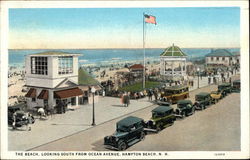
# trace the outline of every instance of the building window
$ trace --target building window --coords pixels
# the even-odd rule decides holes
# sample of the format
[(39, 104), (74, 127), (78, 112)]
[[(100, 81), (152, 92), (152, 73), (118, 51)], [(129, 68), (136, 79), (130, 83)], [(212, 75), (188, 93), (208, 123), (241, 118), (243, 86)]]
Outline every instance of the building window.
[(222, 60), (225, 61), (225, 57), (222, 57)]
[(219, 61), (219, 57), (217, 57), (216, 60)]
[(47, 75), (48, 73), (48, 66), (47, 57), (31, 57), (31, 74)]
[(36, 98), (32, 98), (32, 102), (35, 102), (36, 100)]
[(230, 57), (230, 60), (232, 60), (232, 57)]
[(60, 75), (64, 74), (68, 74), (73, 73), (73, 57), (71, 56), (65, 56), (63, 57), (58, 57), (58, 74)]
[(213, 61), (213, 57), (211, 57), (211, 61)]

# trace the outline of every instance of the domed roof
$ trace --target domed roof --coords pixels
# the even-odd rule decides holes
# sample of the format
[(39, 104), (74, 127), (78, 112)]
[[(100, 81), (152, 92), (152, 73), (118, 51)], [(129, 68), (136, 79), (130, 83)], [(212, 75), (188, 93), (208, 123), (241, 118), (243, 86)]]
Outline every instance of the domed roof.
[(187, 56), (178, 46), (174, 46), (174, 44), (170, 47), (169, 47), (166, 49), (165, 50), (160, 56)]

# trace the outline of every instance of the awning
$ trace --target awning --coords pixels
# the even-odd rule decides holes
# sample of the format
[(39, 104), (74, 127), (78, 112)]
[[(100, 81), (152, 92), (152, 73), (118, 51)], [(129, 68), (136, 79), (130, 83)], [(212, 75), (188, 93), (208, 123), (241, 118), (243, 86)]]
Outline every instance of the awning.
[(42, 90), (37, 98), (40, 99), (48, 100), (48, 90)]
[(32, 98), (36, 98), (36, 89), (32, 88), (30, 88), (30, 89), (26, 95), (24, 96), (27, 97)]
[(62, 90), (58, 91), (54, 91), (54, 98), (58, 98), (61, 99), (73, 97), (83, 95), (82, 89), (81, 91), (79, 88), (73, 88), (71, 89)]

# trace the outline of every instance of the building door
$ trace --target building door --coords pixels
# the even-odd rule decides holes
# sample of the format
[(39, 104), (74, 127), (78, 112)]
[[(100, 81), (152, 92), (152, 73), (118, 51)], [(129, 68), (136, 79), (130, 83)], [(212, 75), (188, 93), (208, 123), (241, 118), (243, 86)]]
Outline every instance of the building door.
[(71, 99), (71, 103), (72, 107), (74, 105), (76, 105), (76, 97), (72, 97)]

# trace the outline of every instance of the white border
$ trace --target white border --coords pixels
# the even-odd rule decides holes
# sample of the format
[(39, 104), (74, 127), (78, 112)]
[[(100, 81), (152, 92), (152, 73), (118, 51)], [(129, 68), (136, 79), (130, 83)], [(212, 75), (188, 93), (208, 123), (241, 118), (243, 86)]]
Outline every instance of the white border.
[[(53, 1), (3, 1), (1, 3), (1, 46), (0, 44), (1, 54), (1, 128), (1, 158), (6, 159), (30, 159), (43, 159), (47, 158), (52, 159), (56, 159), (60, 157), (39, 157), (34, 156), (30, 157), (20, 156), (19, 157), (14, 154), (17, 152), (9, 152), (7, 144), (7, 131), (6, 127), (7, 117), (7, 104), (8, 96), (7, 98), (8, 88), (7, 89), (8, 80), (7, 76), (8, 70), (8, 10), (10, 8), (94, 8), (107, 8), (105, 7), (114, 8), (118, 7), (121, 8), (150, 7), (148, 8), (161, 7), (233, 7), (240, 7), (241, 9), (241, 55), (241, 78), (242, 86), (241, 95), (241, 151), (229, 152), (222, 151), (216, 152), (206, 151), (208, 152), (189, 152), (175, 152), (169, 151), (166, 157), (162, 156), (152, 157), (154, 156), (144, 157), (146, 156), (139, 157), (126, 156), (120, 157), (113, 156), (105, 157), (101, 156), (73, 157), (66, 156), (59, 159), (80, 159), (84, 158), (93, 159), (113, 159), (111, 158), (134, 159), (136, 158), (141, 159), (168, 159), (193, 158), (197, 159), (206, 158), (217, 159), (240, 158), (244, 159), (249, 157), (249, 18), (248, 1), (177, 1), (114, 1), (63, 1), (61, 2)], [(215, 156), (216, 153), (224, 153), (224, 156)], [(95, 153), (93, 152), (85, 152), (88, 153)]]

